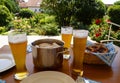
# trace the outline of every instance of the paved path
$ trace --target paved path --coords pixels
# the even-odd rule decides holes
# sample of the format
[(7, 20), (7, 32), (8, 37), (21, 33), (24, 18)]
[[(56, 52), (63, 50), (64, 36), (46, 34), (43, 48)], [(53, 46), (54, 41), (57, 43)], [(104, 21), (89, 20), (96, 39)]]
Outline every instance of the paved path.
[[(27, 36), (28, 41), (28, 45), (29, 44), (34, 41), (39, 39), (48, 38), (52, 38), (61, 40), (61, 36)], [(1, 35), (0, 36), (0, 48), (5, 45), (8, 45), (8, 36), (6, 35), (7, 36)], [(89, 36), (88, 39), (89, 40), (93, 42), (94, 41), (90, 40)], [(72, 44), (73, 40), (73, 38), (71, 42)]]
[[(53, 38), (61, 40), (61, 37), (59, 36), (27, 36), (28, 41), (28, 45), (29, 44), (34, 41), (38, 39), (49, 38)], [(8, 36), (6, 36), (0, 35), (0, 48), (5, 45), (8, 45)]]

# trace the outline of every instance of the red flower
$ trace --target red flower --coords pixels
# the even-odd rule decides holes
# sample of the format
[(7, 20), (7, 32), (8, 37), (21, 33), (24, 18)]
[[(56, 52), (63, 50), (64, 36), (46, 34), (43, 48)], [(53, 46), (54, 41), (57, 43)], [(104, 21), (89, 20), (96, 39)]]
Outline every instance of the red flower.
[(95, 36), (97, 37), (101, 36), (101, 33), (96, 33)]
[(101, 23), (101, 20), (99, 19), (98, 18), (95, 22), (97, 25)]
[(111, 22), (108, 18), (107, 22)]

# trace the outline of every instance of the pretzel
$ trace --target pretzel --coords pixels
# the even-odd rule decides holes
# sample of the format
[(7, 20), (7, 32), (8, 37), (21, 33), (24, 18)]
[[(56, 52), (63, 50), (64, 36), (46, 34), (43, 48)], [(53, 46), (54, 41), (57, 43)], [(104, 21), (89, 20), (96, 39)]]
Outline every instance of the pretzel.
[(102, 44), (100, 43), (96, 43), (92, 45), (86, 47), (86, 49), (92, 52), (105, 53), (109, 52), (108, 51), (108, 48)]
[(108, 48), (102, 45), (98, 51), (100, 53), (107, 53), (108, 52)]

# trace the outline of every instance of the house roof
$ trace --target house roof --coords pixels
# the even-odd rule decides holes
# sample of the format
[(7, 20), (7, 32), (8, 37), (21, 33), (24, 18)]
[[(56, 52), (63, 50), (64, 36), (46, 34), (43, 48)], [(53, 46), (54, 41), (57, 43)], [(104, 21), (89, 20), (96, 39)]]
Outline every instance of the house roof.
[(40, 6), (40, 3), (43, 1), (41, 0), (29, 0), (27, 4), (27, 6)]
[(40, 7), (40, 2), (41, 4), (42, 0), (28, 0), (28, 2), (19, 2), (20, 7), (24, 8), (27, 7)]
[(22, 8), (26, 8), (27, 7), (27, 3), (25, 2), (19, 2), (19, 6)]

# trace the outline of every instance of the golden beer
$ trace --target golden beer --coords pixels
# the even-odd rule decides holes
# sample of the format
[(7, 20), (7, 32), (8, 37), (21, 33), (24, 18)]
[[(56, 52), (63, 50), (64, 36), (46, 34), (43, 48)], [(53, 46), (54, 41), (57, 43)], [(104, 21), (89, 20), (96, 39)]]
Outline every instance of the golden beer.
[(16, 66), (16, 70), (15, 79), (20, 80), (21, 80), (26, 77), (27, 77), (28, 74), (25, 63), (26, 63), (26, 52), (27, 42), (26, 38), (22, 38), (22, 35), (19, 39), (19, 36), (15, 38), (16, 39), (13, 38), (14, 39), (13, 41), (12, 38), (12, 37), (13, 37), (15, 36), (13, 36), (12, 35), (8, 37), (9, 45), (11, 49), (14, 59)]
[(64, 47), (66, 48), (70, 48), (72, 36), (72, 32), (71, 34), (62, 34), (62, 40), (65, 42)]
[[(82, 76), (83, 72), (83, 65), (84, 55), (86, 47), (87, 37), (88, 34), (87, 33), (89, 32), (83, 33), (80, 34), (80, 33), (78, 30), (79, 33), (78, 32), (79, 35), (76, 36), (76, 35), (74, 35), (73, 40), (73, 52), (74, 56), (73, 65), (73, 72), (77, 72), (78, 73)], [(86, 36), (82, 35), (83, 34), (87, 35)], [(77, 35), (77, 31), (76, 33)]]
[[(65, 50), (69, 50), (69, 49), (71, 45), (72, 34), (73, 28), (68, 26), (64, 26), (62, 27), (61, 28), (61, 33), (62, 37), (61, 35), (63, 42), (64, 40), (64, 46)], [(69, 56), (69, 51), (68, 51), (64, 53), (63, 58), (65, 59), (69, 59), (70, 55)]]

